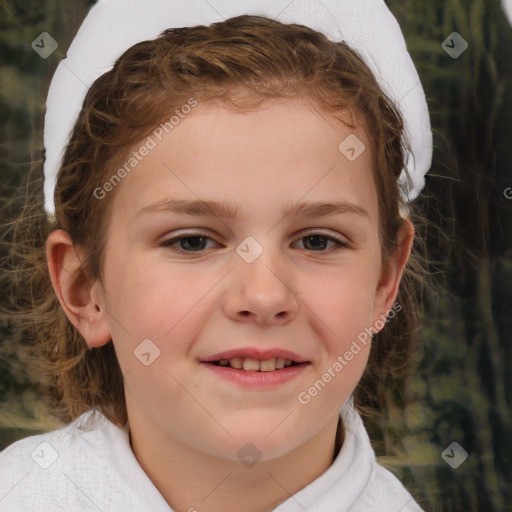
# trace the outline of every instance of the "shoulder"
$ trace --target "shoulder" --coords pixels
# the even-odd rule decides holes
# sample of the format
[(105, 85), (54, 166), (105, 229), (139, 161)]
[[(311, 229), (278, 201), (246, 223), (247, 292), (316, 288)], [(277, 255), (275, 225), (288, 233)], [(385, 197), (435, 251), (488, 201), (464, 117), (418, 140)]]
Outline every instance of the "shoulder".
[(367, 491), (363, 500), (367, 506), (375, 507), (374, 510), (379, 510), (378, 506), (383, 503), (394, 504), (400, 512), (423, 512), (423, 510), (399, 480), (392, 472), (375, 462), (373, 466), (372, 475), (368, 484)]
[(106, 420), (101, 414), (89, 411), (63, 428), (42, 434), (28, 437), (15, 442), (0, 452), (0, 467), (7, 467), (11, 470), (18, 468), (22, 470), (27, 470), (32, 468), (34, 464), (43, 469), (49, 469), (59, 460), (65, 460), (79, 454), (82, 443), (88, 440), (96, 444), (101, 443), (105, 434)]
[(30, 512), (89, 511), (158, 512), (169, 512), (168, 505), (139, 464), (130, 446), (128, 429), (116, 426), (97, 411), (89, 411), (64, 428), (38, 436), (32, 436), (16, 442), (0, 453), (0, 511), (5, 512)]
[(95, 491), (99, 488), (104, 489), (111, 485), (115, 489), (123, 486), (111, 476), (114, 463), (110, 455), (114, 445), (118, 442), (128, 442), (122, 439), (126, 434), (100, 414), (90, 411), (65, 427), (45, 434), (28, 437), (12, 444), (0, 453), (0, 510), (8, 512), (22, 511), (65, 510), (96, 510), (100, 503), (95, 503), (91, 496), (98, 495)]
[[(74, 425), (74, 422), (63, 428), (39, 435), (34, 435), (17, 441), (10, 445), (0, 453), (0, 466), (3, 470), (3, 474), (7, 472), (10, 481), (16, 477), (20, 478), (34, 467), (38, 467), (44, 469), (49, 469), (58, 459), (62, 452), (67, 453), (67, 450), (72, 449), (73, 445), (69, 440), (69, 436)], [(0, 483), (0, 489), (3, 490), (6, 483), (5, 478)], [(62, 449), (66, 445), (66, 450)]]

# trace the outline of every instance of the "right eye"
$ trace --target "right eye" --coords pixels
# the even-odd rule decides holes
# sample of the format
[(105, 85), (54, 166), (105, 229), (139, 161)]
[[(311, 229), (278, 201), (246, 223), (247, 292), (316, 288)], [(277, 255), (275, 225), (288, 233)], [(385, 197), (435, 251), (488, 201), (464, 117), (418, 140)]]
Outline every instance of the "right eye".
[(178, 252), (199, 252), (205, 250), (208, 241), (215, 243), (210, 237), (203, 233), (187, 233), (161, 241), (159, 245), (163, 247), (167, 247)]

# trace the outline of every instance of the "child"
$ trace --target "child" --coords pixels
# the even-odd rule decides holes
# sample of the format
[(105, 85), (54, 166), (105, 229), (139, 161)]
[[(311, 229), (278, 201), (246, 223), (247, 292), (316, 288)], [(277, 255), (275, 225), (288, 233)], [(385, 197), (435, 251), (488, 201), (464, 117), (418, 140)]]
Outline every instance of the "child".
[[(331, 2), (325, 22), (338, 27), (346, 42), (335, 43), (313, 29), (326, 13), (299, 1), (277, 22), (274, 2), (258, 2), (257, 8), (214, 5), (229, 19), (209, 25), (218, 15), (204, 13), (212, 4), (122, 1), (102, 0), (92, 9), (70, 50), (68, 62), (56, 73), (50, 92), (45, 130), (47, 198), (58, 168), (46, 243), (48, 286), (36, 301), (39, 343), (54, 377), (52, 392), (63, 403), (72, 422), (63, 429), (18, 441), (1, 453), (0, 510), (242, 511), (247, 512), (418, 511), (422, 510), (394, 476), (378, 464), (352, 397), (364, 372), (377, 372), (371, 340), (404, 306), (413, 318), (413, 303), (401, 304), (411, 280), (400, 284), (411, 250), (414, 233), (405, 202), (418, 194), (430, 161), (430, 133), (424, 97), (394, 19), (381, 1)], [(395, 49), (400, 72), (380, 59), (399, 37)], [(411, 88), (415, 102), (397, 103), (402, 99), (396, 84)], [(140, 28), (146, 25), (160, 34), (163, 22), (170, 28), (155, 40)], [(375, 67), (374, 74), (352, 48), (358, 48)], [(93, 36), (98, 25), (105, 39)], [(108, 59), (116, 66), (105, 73)], [(58, 110), (51, 106), (57, 94)]]

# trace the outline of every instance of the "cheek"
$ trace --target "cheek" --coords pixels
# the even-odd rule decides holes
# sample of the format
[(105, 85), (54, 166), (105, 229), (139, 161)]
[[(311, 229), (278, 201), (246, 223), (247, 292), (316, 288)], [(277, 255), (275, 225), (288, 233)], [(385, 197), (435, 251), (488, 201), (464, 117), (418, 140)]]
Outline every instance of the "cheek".
[(320, 358), (311, 379), (300, 391), (297, 396), (298, 405), (314, 417), (327, 421), (333, 410), (338, 410), (354, 391), (365, 369), (371, 348), (371, 333), (369, 329), (371, 322), (373, 298), (369, 290), (369, 284), (362, 276), (352, 271), (334, 281), (332, 277), (324, 282), (324, 292), (310, 294), (308, 306), (314, 314), (309, 315), (316, 333), (323, 342), (324, 352)]
[(359, 259), (353, 258), (350, 265), (329, 270), (303, 283), (304, 287), (301, 299), (305, 302), (304, 311), (309, 311), (308, 315), (318, 338), (323, 340), (323, 353), (309, 386), (302, 390), (303, 394), (297, 397), (300, 405), (306, 405), (320, 415), (327, 402), (338, 407), (350, 396), (359, 381), (367, 363), (371, 347), (371, 324), (376, 285), (376, 273), (369, 270), (375, 263), (362, 255)]
[(173, 264), (163, 261), (151, 260), (143, 255), (129, 254), (123, 260), (111, 261), (109, 277), (106, 284), (110, 305), (119, 322), (123, 321), (125, 328), (129, 331), (142, 331), (146, 329), (154, 335), (163, 336), (185, 312), (191, 308), (193, 303), (197, 301), (202, 288), (197, 281), (197, 275), (184, 269), (178, 272)]
[(108, 278), (105, 284), (112, 336), (121, 367), (126, 370), (139, 363), (133, 358), (140, 344), (148, 339), (159, 348), (154, 351), (160, 354), (157, 362), (172, 361), (179, 353), (182, 358), (188, 349), (191, 340), (197, 336), (207, 315), (199, 313), (208, 301), (203, 301), (219, 278), (207, 272), (203, 275), (191, 266), (178, 267), (167, 261), (152, 260), (140, 256), (110, 264)]
[(333, 343), (341, 349), (347, 341), (355, 337), (366, 328), (371, 326), (377, 279), (371, 271), (371, 264), (362, 258), (358, 263), (352, 261), (350, 265), (330, 269), (304, 280), (301, 289), (300, 298), (311, 311), (324, 325)]

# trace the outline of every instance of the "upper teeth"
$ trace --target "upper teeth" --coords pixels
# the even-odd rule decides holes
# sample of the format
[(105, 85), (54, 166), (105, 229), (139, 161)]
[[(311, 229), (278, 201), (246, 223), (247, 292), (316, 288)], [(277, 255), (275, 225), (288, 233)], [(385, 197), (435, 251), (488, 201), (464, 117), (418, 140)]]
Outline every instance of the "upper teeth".
[(281, 358), (274, 358), (261, 361), (255, 359), (247, 358), (235, 357), (230, 359), (221, 359), (218, 363), (222, 366), (230, 366), (236, 369), (241, 369), (253, 371), (272, 371), (278, 369), (282, 369), (283, 367), (292, 365), (292, 360)]

